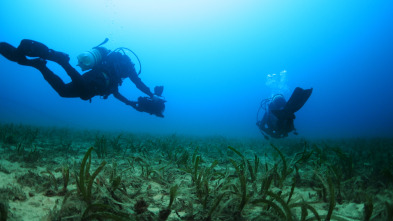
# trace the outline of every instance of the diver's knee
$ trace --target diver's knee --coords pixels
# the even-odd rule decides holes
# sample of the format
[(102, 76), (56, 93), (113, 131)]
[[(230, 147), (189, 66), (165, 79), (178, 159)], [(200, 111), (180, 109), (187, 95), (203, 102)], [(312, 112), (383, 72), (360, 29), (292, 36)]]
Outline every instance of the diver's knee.
[(68, 94), (63, 91), (57, 91), (60, 97), (65, 98), (69, 97)]
[[(52, 83), (51, 85), (52, 87), (57, 93), (60, 97), (64, 98), (68, 97), (67, 95), (67, 91), (64, 84), (54, 84)], [(47, 78), (46, 80), (49, 82)]]

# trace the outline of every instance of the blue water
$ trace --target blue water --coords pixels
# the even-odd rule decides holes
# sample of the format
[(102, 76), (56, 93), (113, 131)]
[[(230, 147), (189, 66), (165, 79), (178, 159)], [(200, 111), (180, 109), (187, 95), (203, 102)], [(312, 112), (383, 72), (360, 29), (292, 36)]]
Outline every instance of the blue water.
[[(336, 137), (393, 136), (393, 91), (392, 87), (393, 41), (393, 1), (271, 1), (191, 0), (98, 1), (2, 0), (0, 4), (0, 40), (16, 46), (25, 38), (41, 41), (51, 48), (70, 54), (72, 65), (77, 65), (76, 56), (102, 42), (107, 36), (110, 40), (105, 46), (110, 49), (125, 46), (137, 53), (142, 63), (142, 80), (152, 89), (157, 85), (165, 85), (163, 96), (167, 99), (164, 119), (135, 111), (111, 96), (106, 100), (96, 97), (90, 103), (77, 98), (62, 98), (54, 91), (37, 70), (19, 65), (0, 57), (0, 122), (91, 129), (172, 134), (215, 135), (257, 137), (261, 136), (256, 125), (256, 113), (262, 99), (270, 97), (276, 89), (267, 84), (268, 76), (286, 70), (282, 91), (287, 98), (296, 86), (315, 89), (307, 103), (296, 115), (295, 125), (301, 137)], [(129, 99), (134, 100), (143, 95), (130, 81), (126, 79), (119, 91)], [(68, 83), (69, 78), (59, 66), (49, 62), (48, 66)]]

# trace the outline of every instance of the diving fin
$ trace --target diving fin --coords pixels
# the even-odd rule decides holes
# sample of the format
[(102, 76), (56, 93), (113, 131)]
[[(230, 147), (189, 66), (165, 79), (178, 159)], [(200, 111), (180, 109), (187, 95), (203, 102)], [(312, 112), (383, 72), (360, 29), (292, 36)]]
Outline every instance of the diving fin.
[(16, 62), (21, 65), (36, 67), (37, 69), (44, 68), (46, 65), (46, 61), (40, 58), (32, 59), (27, 59), (25, 55), (21, 54), (16, 48), (9, 44), (5, 42), (0, 42), (0, 54), (4, 56), (6, 58), (11, 61)]
[(290, 113), (294, 113), (301, 109), (301, 108), (306, 102), (309, 98), (311, 94), (313, 89), (307, 89), (305, 90), (299, 87), (296, 87), (290, 98), (286, 104), (284, 110), (285, 110)]
[(27, 60), (26, 56), (22, 55), (24, 54), (18, 53), (18, 49), (9, 44), (5, 42), (0, 42), (0, 54), (4, 56), (7, 59), (11, 61), (16, 62), (23, 65)]
[(43, 59), (52, 61), (56, 62), (61, 65), (63, 65), (68, 63), (70, 59), (68, 54), (50, 49), (45, 45), (39, 42), (32, 40), (27, 39), (23, 39), (17, 49), (18, 53), (22, 54), (25, 56), (34, 57), (38, 57)]

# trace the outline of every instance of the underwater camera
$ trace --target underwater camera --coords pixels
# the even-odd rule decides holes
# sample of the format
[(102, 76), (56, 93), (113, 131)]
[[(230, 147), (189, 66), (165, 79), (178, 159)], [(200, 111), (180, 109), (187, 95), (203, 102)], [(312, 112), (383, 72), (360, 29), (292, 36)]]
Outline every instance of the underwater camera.
[(165, 102), (167, 101), (160, 97), (163, 91), (163, 86), (156, 86), (154, 90), (155, 92), (153, 98), (147, 97), (139, 97), (138, 100), (138, 110), (152, 114), (153, 114), (159, 117), (164, 117), (163, 113), (165, 109)]

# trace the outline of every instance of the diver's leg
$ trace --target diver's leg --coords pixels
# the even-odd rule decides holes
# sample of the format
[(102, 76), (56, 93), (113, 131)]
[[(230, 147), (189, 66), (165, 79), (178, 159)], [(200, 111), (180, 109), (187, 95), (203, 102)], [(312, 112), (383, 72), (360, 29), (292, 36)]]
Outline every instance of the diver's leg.
[(19, 53), (16, 48), (9, 44), (4, 42), (0, 42), (0, 54), (4, 56), (6, 58), (11, 61), (17, 62), (19, 64), (27, 66), (34, 66), (45, 65), (46, 63), (44, 60), (40, 59), (27, 59), (24, 55)]
[(67, 84), (64, 83), (61, 78), (54, 74), (51, 70), (47, 68), (45, 60), (41, 58), (31, 59), (27, 59), (25, 55), (16, 48), (9, 44), (4, 42), (0, 42), (0, 54), (9, 60), (16, 62), (21, 65), (30, 66), (35, 68), (41, 72), (44, 78), (60, 96), (65, 97), (79, 97), (79, 92), (73, 83)]
[(46, 65), (43, 66), (33, 66), (41, 72), (44, 78), (52, 87), (61, 97), (69, 97), (67, 98), (76, 97), (80, 97), (80, 94), (78, 89), (73, 82), (69, 83), (70, 84), (65, 84), (61, 78), (52, 72)]
[(61, 65), (69, 62), (70, 59), (68, 54), (50, 49), (45, 45), (39, 42), (31, 40), (25, 39), (23, 39), (17, 49), (20, 54), (31, 57), (39, 57), (44, 59), (47, 60), (53, 61)]
[(69, 75), (72, 80), (77, 86), (79, 85), (83, 85), (84, 83), (84, 79), (83, 79), (81, 74), (73, 67), (68, 63), (70, 62), (67, 62), (63, 64), (60, 64), (65, 71), (66, 71), (67, 75)]
[(26, 57), (22, 56), (17, 53), (16, 48), (9, 44), (5, 42), (0, 42), (0, 54), (4, 56), (6, 58), (11, 61), (18, 62), (21, 60), (26, 60)]
[(66, 72), (71, 78), (74, 83), (78, 85), (83, 83), (83, 80), (81, 76), (78, 71), (69, 64), (70, 59), (68, 55), (62, 52), (59, 52), (52, 49), (50, 49), (45, 45), (39, 42), (31, 40), (25, 39), (23, 39), (17, 49), (19, 53), (27, 56), (34, 57), (39, 57), (48, 60), (53, 61), (61, 65)]

